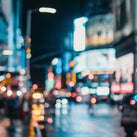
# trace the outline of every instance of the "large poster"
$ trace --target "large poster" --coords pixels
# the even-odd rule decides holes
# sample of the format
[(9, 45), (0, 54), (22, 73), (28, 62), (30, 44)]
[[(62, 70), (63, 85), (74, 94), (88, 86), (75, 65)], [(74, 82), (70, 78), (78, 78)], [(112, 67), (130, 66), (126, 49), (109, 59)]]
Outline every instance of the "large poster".
[(103, 46), (107, 44), (109, 44), (113, 42), (113, 15), (111, 14), (106, 14), (102, 15), (96, 15), (92, 17), (91, 16), (86, 24), (86, 48), (94, 47), (99, 46)]
[(117, 58), (115, 65), (115, 69), (114, 67), (115, 72), (113, 76), (113, 79), (111, 88), (111, 92), (114, 93), (132, 93), (133, 91), (133, 75), (134, 61), (134, 57), (133, 53), (129, 53), (121, 57)]
[(91, 50), (80, 53), (79, 56), (75, 57), (75, 59), (74, 59), (76, 63), (75, 68), (74, 66), (74, 71), (76, 72), (80, 72), (88, 70), (92, 72), (97, 71), (112, 71), (114, 70), (115, 56), (115, 49), (113, 48), (109, 48), (107, 49), (103, 49)]

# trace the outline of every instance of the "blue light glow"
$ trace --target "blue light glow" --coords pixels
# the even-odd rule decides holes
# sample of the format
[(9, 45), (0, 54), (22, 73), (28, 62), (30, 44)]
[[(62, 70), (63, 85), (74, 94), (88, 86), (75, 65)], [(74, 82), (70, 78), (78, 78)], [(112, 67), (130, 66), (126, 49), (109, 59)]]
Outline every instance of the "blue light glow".
[(135, 95), (134, 98), (137, 103), (137, 95)]
[(56, 65), (56, 74), (61, 74), (62, 72), (62, 59), (60, 58), (58, 58), (58, 61)]

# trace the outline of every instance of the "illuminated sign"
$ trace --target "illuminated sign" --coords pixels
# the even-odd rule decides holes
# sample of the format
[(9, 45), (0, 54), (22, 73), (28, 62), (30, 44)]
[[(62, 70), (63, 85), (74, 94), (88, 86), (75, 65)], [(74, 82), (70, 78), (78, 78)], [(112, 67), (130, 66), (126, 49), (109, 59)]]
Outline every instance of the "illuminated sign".
[(54, 86), (55, 81), (53, 80), (46, 80), (46, 90), (49, 92)]
[(114, 38), (113, 33), (113, 15), (111, 14), (106, 14), (102, 15), (97, 15), (90, 18), (89, 19), (89, 20), (86, 25), (86, 48), (90, 47), (99, 46), (112, 43)]
[(97, 93), (96, 94), (100, 96), (105, 96), (109, 95), (110, 91), (109, 92), (109, 87), (98, 87), (97, 89)]
[(53, 80), (54, 78), (54, 73), (53, 72), (49, 72), (48, 75), (48, 80)]
[(66, 73), (66, 85), (68, 85), (70, 83), (71, 79), (71, 75), (68, 71), (68, 73)]
[(76, 83), (76, 74), (73, 70), (71, 73), (72, 77), (71, 75), (71, 81), (75, 83)]
[(103, 49), (93, 50), (83, 52), (79, 54), (80, 55), (74, 58), (74, 59), (76, 63), (75, 67), (74, 65), (74, 70), (76, 73), (79, 72), (87, 71), (87, 70), (91, 72), (100, 71), (112, 71), (114, 70), (115, 56), (115, 49), (111, 48), (107, 49)]
[(125, 55), (116, 59), (115, 65), (114, 68), (114, 72), (111, 88), (111, 92), (114, 93), (132, 93), (134, 89), (133, 78), (133, 73), (134, 69), (133, 71), (134, 65), (134, 57), (133, 53), (129, 53)]
[(56, 86), (57, 89), (61, 89), (61, 84), (62, 86), (61, 81), (61, 75), (57, 75)]
[(38, 92), (32, 94), (33, 99), (38, 99), (43, 98), (43, 94)]
[(73, 68), (75, 65), (75, 61), (73, 59), (70, 63), (70, 67)]
[(121, 85), (117, 84), (112, 84), (111, 89), (111, 93), (132, 93), (134, 89), (134, 85), (131, 81), (130, 83), (122, 83)]
[(80, 17), (82, 18), (78, 18), (74, 20), (74, 51), (80, 51), (85, 50), (85, 33), (86, 35), (85, 28), (85, 23), (89, 20), (85, 17)]
[(112, 84), (111, 87), (111, 93), (120, 93), (120, 88), (119, 84)]

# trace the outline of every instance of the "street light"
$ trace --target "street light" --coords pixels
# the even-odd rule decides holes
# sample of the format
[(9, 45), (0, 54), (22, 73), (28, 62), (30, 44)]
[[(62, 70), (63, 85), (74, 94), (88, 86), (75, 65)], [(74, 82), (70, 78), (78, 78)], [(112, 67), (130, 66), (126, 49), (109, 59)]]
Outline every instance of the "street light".
[(52, 8), (43, 7), (39, 8), (39, 12), (43, 12), (55, 14), (56, 13), (56, 9)]
[(47, 7), (42, 7), (38, 9), (29, 9), (27, 12), (27, 20), (26, 24), (27, 22), (26, 31), (26, 87), (28, 95), (27, 93), (28, 96), (29, 94), (30, 89), (29, 88), (31, 75), (30, 77), (30, 65), (31, 51), (31, 17), (32, 13), (38, 12), (38, 11), (42, 13), (49, 13), (54, 14), (56, 13), (56, 9)]

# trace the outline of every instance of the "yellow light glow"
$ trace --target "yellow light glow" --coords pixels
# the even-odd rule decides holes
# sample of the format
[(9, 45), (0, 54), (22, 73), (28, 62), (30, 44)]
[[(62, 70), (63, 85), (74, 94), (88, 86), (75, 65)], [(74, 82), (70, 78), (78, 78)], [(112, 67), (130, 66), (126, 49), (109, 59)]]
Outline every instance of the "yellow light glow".
[(31, 54), (31, 49), (29, 47), (26, 51), (27, 54)]
[(71, 97), (71, 92), (68, 92), (68, 95), (66, 96)]
[(94, 104), (96, 103), (96, 98), (91, 98), (91, 103)]
[(27, 41), (29, 43), (31, 43), (31, 38), (28, 38)]
[(33, 99), (38, 99), (43, 98), (43, 94), (39, 93), (35, 93), (32, 95)]
[(6, 76), (6, 78), (11, 78), (11, 74), (9, 73), (7, 73)]
[(13, 51), (11, 50), (3, 50), (2, 54), (3, 52), (3, 55), (13, 55)]
[(41, 104), (39, 105), (40, 109), (44, 109), (44, 106), (45, 105)]
[(44, 117), (44, 116), (41, 115), (39, 118), (42, 122), (45, 118)]
[(32, 109), (36, 109), (37, 107), (36, 103), (35, 105), (34, 103), (32, 106)]
[(40, 115), (41, 114), (40, 110), (32, 110), (32, 113), (35, 115)]

